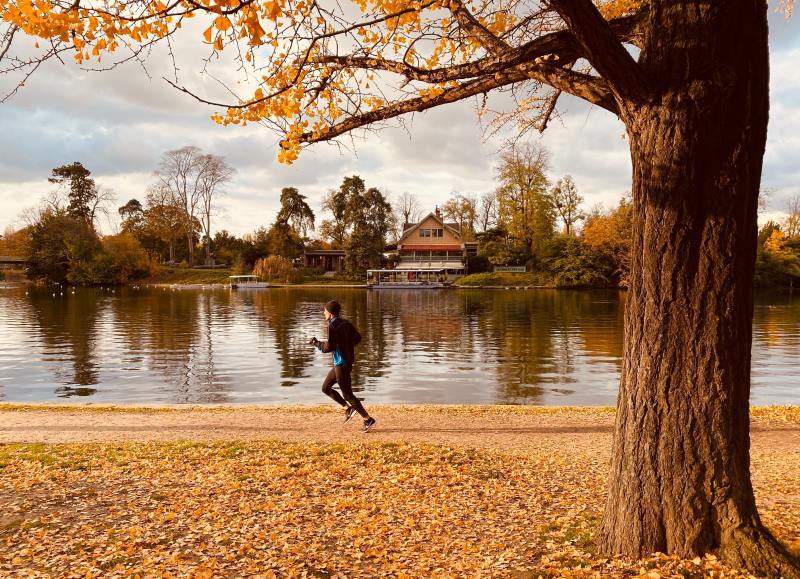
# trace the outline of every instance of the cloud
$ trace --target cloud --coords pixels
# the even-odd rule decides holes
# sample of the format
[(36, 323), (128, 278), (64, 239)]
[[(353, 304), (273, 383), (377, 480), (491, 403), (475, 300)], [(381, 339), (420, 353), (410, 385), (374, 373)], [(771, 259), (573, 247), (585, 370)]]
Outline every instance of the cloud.
[[(481, 193), (495, 189), (494, 172), (503, 138), (485, 141), (472, 100), (409, 116), (402, 121), (407, 130), (395, 126), (341, 141), (347, 149), (321, 143), (305, 150), (291, 168), (276, 163), (276, 135), (259, 126), (222, 128), (208, 119), (215, 110), (168, 86), (160, 77), (172, 74), (172, 63), (161, 48), (148, 60), (148, 75), (133, 62), (105, 73), (90, 73), (54, 61), (47, 63), (14, 100), (0, 107), (0, 230), (14, 221), (22, 208), (36, 204), (40, 196), (51, 189), (46, 180), (52, 168), (78, 159), (91, 169), (98, 182), (114, 189), (120, 205), (132, 197), (142, 198), (163, 152), (189, 144), (226, 157), (238, 172), (219, 203), (217, 226), (241, 235), (275, 219), (281, 187), (297, 186), (319, 216), (323, 195), (349, 175), (360, 174), (368, 184), (397, 195), (405, 190), (417, 194), (426, 210), (442, 203), (453, 191)], [(553, 121), (544, 135), (532, 137), (552, 151), (552, 179), (571, 173), (588, 207), (602, 201), (607, 207), (616, 203), (622, 193), (630, 189), (631, 172), (628, 146), (622, 125), (613, 115), (566, 96), (559, 101), (563, 122)], [(771, 118), (763, 176), (764, 186), (774, 191), (768, 209), (778, 214), (800, 182), (797, 160), (800, 156), (800, 79), (795, 72), (800, 56), (800, 35), (796, 34), (797, 22), (771, 12)], [(231, 99), (211, 76), (199, 74), (198, 67), (208, 48), (191, 44), (177, 52), (181, 83), (213, 99)], [(224, 80), (234, 86), (240, 78), (229, 74)]]

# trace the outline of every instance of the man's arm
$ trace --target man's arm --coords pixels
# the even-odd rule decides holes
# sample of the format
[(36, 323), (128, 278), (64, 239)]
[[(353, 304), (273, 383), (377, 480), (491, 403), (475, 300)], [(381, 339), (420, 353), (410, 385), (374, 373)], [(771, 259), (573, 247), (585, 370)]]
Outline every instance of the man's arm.
[(319, 349), (322, 353), (329, 353), (335, 351), (336, 347), (336, 336), (335, 329), (329, 325), (328, 330), (328, 341), (318, 340), (314, 338), (312, 344)]

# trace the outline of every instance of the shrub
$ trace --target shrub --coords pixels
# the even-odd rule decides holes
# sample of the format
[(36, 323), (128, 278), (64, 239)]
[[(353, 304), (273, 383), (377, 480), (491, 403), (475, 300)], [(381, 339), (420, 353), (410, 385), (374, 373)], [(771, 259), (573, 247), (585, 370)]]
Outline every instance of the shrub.
[(606, 257), (578, 238), (567, 236), (563, 236), (553, 240), (548, 250), (548, 256), (544, 259), (545, 266), (553, 277), (556, 287), (571, 287), (602, 286), (610, 284), (614, 266)]
[(127, 231), (116, 235), (104, 237), (102, 242), (103, 248), (110, 256), (114, 282), (119, 283), (126, 283), (131, 280), (143, 278), (155, 271), (154, 264), (137, 239)]
[(265, 258), (258, 259), (255, 264), (253, 270), (253, 274), (267, 280), (276, 280), (283, 281), (287, 283), (296, 283), (300, 281), (302, 276), (300, 270), (294, 268), (292, 263), (289, 259), (276, 255), (271, 255)]

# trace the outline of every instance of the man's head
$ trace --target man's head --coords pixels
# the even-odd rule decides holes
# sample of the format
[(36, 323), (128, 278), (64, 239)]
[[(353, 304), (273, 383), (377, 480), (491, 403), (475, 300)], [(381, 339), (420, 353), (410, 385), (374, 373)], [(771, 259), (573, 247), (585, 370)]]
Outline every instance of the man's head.
[(341, 306), (337, 301), (331, 300), (325, 304), (324, 309), (325, 319), (330, 320), (331, 318), (339, 316), (341, 310)]

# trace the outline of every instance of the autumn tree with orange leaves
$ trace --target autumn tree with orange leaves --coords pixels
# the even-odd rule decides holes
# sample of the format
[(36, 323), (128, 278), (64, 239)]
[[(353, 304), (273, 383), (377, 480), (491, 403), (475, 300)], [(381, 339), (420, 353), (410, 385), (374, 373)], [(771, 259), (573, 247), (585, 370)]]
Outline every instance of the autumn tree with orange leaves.
[[(218, 109), (213, 118), (223, 124), (261, 123), (281, 134), (280, 161), (292, 162), (305, 144), (332, 140), (360, 128), (373, 128), (390, 119), (477, 96), (483, 112), (494, 113), (493, 122), (517, 122), (522, 129), (545, 129), (561, 94), (569, 93), (618, 116), (626, 128), (633, 168), (633, 233), (630, 286), (625, 315), (625, 347), (608, 496), (598, 543), (605, 552), (635, 555), (661, 550), (688, 556), (714, 551), (725, 561), (767, 575), (800, 576), (800, 567), (762, 525), (755, 506), (749, 471), (749, 379), (757, 204), (768, 117), (767, 4), (762, 0), (612, 0), (595, 4), (590, 0), (356, 0), (340, 2), (303, 0), (0, 0), (5, 27), (0, 45), (3, 70), (29, 76), (43, 60), (71, 52), (77, 62), (112, 61), (124, 48), (140, 58), (151, 44), (175, 38), (189, 18), (202, 19), (204, 33), (192, 32), (188, 41), (205, 42), (210, 52), (233, 54), (255, 82), (232, 103), (209, 102)], [(41, 53), (30, 57), (13, 51), (16, 37), (24, 34), (37, 38)], [(505, 91), (517, 101), (513, 109), (495, 111), (487, 93)], [(191, 88), (173, 82), (177, 88), (208, 102)]]

